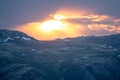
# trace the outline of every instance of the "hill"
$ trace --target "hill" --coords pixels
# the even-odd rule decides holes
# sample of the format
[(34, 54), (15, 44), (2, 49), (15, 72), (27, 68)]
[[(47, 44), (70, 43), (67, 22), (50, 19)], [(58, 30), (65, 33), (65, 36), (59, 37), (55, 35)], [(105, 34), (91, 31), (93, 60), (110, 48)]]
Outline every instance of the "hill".
[(116, 34), (108, 36), (98, 36), (100, 37), (93, 36), (81, 37), (73, 38), (59, 39), (52, 41), (39, 41), (23, 33), (18, 31), (4, 30), (0, 30), (0, 80), (119, 80), (120, 78), (120, 34)]

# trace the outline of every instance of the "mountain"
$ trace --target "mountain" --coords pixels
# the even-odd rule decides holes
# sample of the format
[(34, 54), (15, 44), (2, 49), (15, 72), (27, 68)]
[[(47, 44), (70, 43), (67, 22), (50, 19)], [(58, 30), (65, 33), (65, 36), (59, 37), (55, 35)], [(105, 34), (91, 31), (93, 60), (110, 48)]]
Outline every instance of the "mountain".
[(39, 41), (23, 33), (18, 31), (4, 30), (0, 30), (0, 80), (119, 80), (120, 78), (120, 34), (116, 34), (107, 36), (100, 36), (98, 37), (94, 36), (90, 36), (73, 38), (59, 39), (52, 41)]

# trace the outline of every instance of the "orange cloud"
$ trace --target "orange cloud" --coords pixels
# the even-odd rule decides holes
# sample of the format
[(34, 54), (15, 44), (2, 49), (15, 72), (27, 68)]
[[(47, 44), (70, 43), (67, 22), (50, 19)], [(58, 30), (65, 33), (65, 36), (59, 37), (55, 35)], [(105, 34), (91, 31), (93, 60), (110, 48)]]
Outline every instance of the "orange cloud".
[[(60, 28), (54, 28), (58, 26), (55, 25), (55, 27), (54, 24), (49, 23), (47, 27), (45, 28), (51, 27), (56, 29), (50, 32), (49, 33), (44, 31), (40, 28), (43, 23), (47, 21), (49, 21), (47, 20), (42, 22), (33, 22), (17, 26), (18, 27), (13, 29), (18, 30), (26, 33), (31, 36), (32, 36), (37, 39), (42, 40), (53, 40), (57, 38), (75, 37), (79, 36), (90, 35), (103, 35), (107, 34), (120, 33), (120, 19), (118, 18), (112, 17), (114, 16), (104, 15), (96, 14), (89, 12), (82, 11), (76, 10), (75, 11), (69, 10), (60, 10), (58, 11), (52, 15), (51, 14), (52, 19), (48, 19), (51, 20), (55, 21), (54, 20), (57, 22), (61, 21), (61, 23), (65, 24), (65, 27), (58, 29)], [(54, 27), (52, 27), (53, 25)], [(52, 30), (51, 28), (50, 30)]]
[(120, 33), (120, 26), (117, 28), (117, 32)]
[(80, 10), (75, 10), (69, 9), (71, 10), (67, 9), (62, 9), (57, 11), (53, 14), (50, 15), (54, 18), (52, 19), (60, 20), (73, 19), (88, 19), (92, 21), (96, 21), (97, 22), (106, 20), (110, 19), (110, 16), (106, 15), (101, 15), (95, 14), (90, 11)]
[(14, 30), (18, 30), (23, 32), (29, 35), (34, 37), (35, 38), (39, 40), (53, 40), (57, 38), (61, 38), (72, 37), (76, 37), (82, 35), (84, 35), (79, 33), (82, 32), (84, 28), (82, 26), (80, 29), (80, 25), (75, 24), (71, 24), (73, 23), (67, 25), (67, 27), (61, 30), (56, 30), (48, 33), (41, 30), (40, 27), (41, 23), (39, 22), (32, 22), (34, 23), (29, 23), (21, 25), (16, 28), (14, 28)]
[(91, 30), (94, 30), (99, 31), (104, 30), (112, 32), (112, 31), (116, 31), (117, 27), (112, 25), (102, 24), (90, 24), (89, 26), (88, 24), (88, 28)]

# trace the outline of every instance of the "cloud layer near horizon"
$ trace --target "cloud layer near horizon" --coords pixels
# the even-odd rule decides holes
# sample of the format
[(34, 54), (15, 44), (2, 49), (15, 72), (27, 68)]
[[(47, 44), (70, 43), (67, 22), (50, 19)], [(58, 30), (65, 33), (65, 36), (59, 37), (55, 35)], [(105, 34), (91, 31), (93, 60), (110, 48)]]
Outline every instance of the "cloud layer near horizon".
[[(42, 23), (43, 22), (32, 22), (21, 25), (18, 26), (13, 29), (17, 30), (27, 33), (27, 34), (32, 36), (36, 38), (36, 39), (43, 40), (52, 40), (58, 38), (75, 37), (79, 36), (94, 35), (99, 36), (104, 35), (108, 35), (118, 33), (120, 32), (120, 19), (117, 18), (113, 16), (105, 15), (96, 14), (90, 13), (85, 14), (87, 13), (83, 14), (71, 15), (65, 15), (64, 13), (60, 19), (60, 21), (63, 21), (66, 25), (67, 23), (67, 28), (66, 26), (65, 30), (60, 30), (54, 31), (51, 33), (47, 34), (40, 30), (40, 28), (39, 28)], [(57, 16), (59, 17), (60, 15), (55, 16), (58, 17)], [(56, 19), (55, 17), (53, 18)]]

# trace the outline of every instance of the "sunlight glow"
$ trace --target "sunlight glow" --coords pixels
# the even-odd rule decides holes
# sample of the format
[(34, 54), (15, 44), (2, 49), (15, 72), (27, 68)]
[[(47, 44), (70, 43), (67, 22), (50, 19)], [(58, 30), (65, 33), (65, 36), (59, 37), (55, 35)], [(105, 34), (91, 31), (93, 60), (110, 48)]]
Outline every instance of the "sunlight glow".
[[(45, 18), (45, 20), (44, 21), (32, 22), (21, 25), (18, 26), (16, 30), (22, 31), (35, 38), (41, 40), (53, 40), (59, 38), (63, 39), (64, 38), (71, 37), (69, 38), (73, 37), (89, 35), (95, 35), (93, 34), (100, 36), (98, 35), (108, 34), (109, 31), (109, 34), (116, 32), (120, 32), (120, 30), (119, 26), (114, 25), (114, 24), (119, 24), (120, 20), (120, 19), (115, 18), (108, 15), (101, 15), (93, 13), (88, 11), (80, 10), (73, 10), (69, 9), (63, 10), (65, 9), (61, 9), (49, 15), (49, 18)], [(114, 23), (113, 25), (108, 24), (105, 24), (102, 22), (107, 21), (111, 23), (111, 22)], [(107, 33), (103, 33), (103, 31), (107, 31)]]
[(56, 20), (62, 20), (68, 18), (65, 16), (59, 15), (55, 15), (52, 17)]
[(50, 32), (58, 30), (62, 30), (66, 25), (66, 24), (60, 21), (56, 20), (50, 20), (43, 22), (40, 26), (40, 30), (42, 30), (44, 32)]

